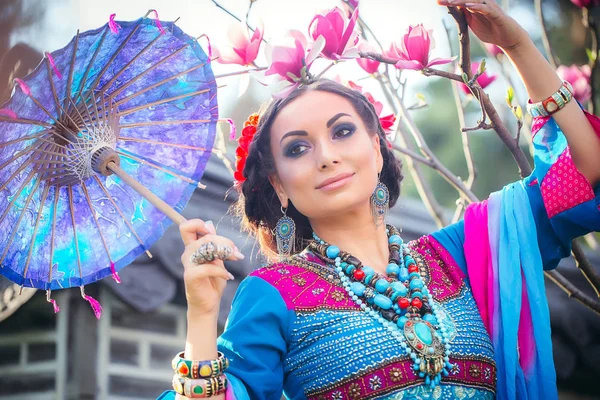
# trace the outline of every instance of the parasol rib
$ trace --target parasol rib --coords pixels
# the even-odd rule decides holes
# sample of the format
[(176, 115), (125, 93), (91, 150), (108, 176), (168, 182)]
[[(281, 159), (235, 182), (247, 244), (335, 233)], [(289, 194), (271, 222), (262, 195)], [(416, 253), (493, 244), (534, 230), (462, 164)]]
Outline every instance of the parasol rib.
[(164, 125), (181, 124), (206, 123), (215, 122), (219, 120), (213, 119), (199, 119), (197, 120), (182, 120), (160, 121), (145, 121), (134, 123), (127, 123), (118, 126), (123, 129), (144, 126)]
[(72, 57), (71, 58), (70, 67), (64, 101), (63, 108), (68, 108), (68, 103), (71, 99), (71, 94), (73, 77), (75, 65), (75, 61), (78, 48), (79, 38), (79, 31), (78, 29), (74, 40)]
[(170, 59), (178, 54), (189, 46), (189, 44), (185, 44), (185, 45), (176, 50), (154, 64), (148, 68), (114, 91), (109, 94), (110, 97), (114, 98), (124, 90), (150, 72)]
[[(75, 100), (81, 97), (83, 90), (87, 81), (88, 75), (103, 44), (108, 31), (108, 27), (105, 27), (102, 35), (89, 63), (88, 64), (80, 82), (80, 84), (74, 97), (73, 98), (69, 92), (68, 95), (71, 100)], [(66, 108), (70, 111), (68, 107)]]
[(111, 264), (113, 263), (108, 246), (102, 233), (98, 219), (97, 219), (95, 210), (87, 189), (85, 182), (82, 182), (81, 187), (84, 193), (87, 202), (91, 211), (93, 218), (101, 239), (103, 246), (105, 250), (110, 263)]
[(76, 257), (80, 278), (83, 284), (83, 276), (79, 249), (78, 242), (77, 231), (75, 217), (75, 213), (73, 201), (73, 197), (72, 186), (67, 186), (68, 194), (69, 206), (73, 228), (76, 254)]
[(117, 112), (120, 117), (145, 109), (159, 105), (171, 102), (171, 101), (178, 100), (183, 98), (192, 97), (210, 91), (210, 89), (203, 89), (196, 91), (179, 95), (170, 98), (159, 100), (135, 107)]
[(165, 142), (156, 141), (148, 139), (143, 139), (127, 137), (121, 137), (121, 136), (117, 139), (119, 140), (127, 142), (127, 141), (153, 144), (163, 146), (173, 147), (193, 150), (205, 152), (208, 150), (205, 148), (182, 144), (178, 144)]
[[(32, 237), (30, 244), (25, 266), (24, 271), (22, 277), (24, 282), (26, 278), (33, 250), (35, 244), (35, 240), (37, 236), (37, 231), (39, 226), (39, 222), (41, 217), (44, 206), (49, 191), (50, 185), (45, 185), (42, 193), (42, 197), (40, 201), (40, 207), (37, 214), (33, 232)], [(21, 289), (23, 287), (21, 283)]]
[(59, 196), (59, 189), (57, 186), (55, 189), (55, 196), (54, 200), (52, 220), (51, 239), (51, 247), (50, 254), (49, 269), (48, 282), (50, 285), (52, 280), (53, 264), (54, 248), (55, 238), (56, 216), (56, 212), (58, 204)]
[(11, 233), (5, 247), (1, 257), (0, 258), (0, 264), (2, 264), (6, 256), (18, 229), (18, 225), (19, 226), (22, 219), (26, 213), (26, 210), (30, 202), (40, 183), (40, 180), (36, 180), (36, 182), (32, 190), (29, 194), (24, 205), (20, 215), (16, 223), (12, 226)]
[(153, 39), (150, 43), (139, 52), (129, 61), (106, 83), (99, 89), (99, 92), (104, 92), (109, 89), (112, 85), (125, 71), (128, 68), (142, 55), (155, 44), (158, 39), (163, 35), (159, 34), (158, 36)]
[(9, 141), (2, 143), (0, 143), (0, 148), (1, 148), (20, 142), (35, 139), (40, 137), (52, 131), (52, 129), (46, 129), (31, 135), (25, 136)]
[[(0, 187), (0, 192), (5, 189), (12, 180), (21, 172), (31, 164), (35, 164), (38, 160), (32, 160), (35, 156), (39, 154), (40, 153), (34, 153), (20, 166), (16, 169), (6, 181)], [(36, 171), (34, 168), (33, 172), (35, 173)], [(50, 146), (51, 145), (47, 145), (46, 148)], [(42, 154), (46, 154), (48, 153), (44, 153)]]
[(19, 195), (14, 195), (13, 198), (7, 206), (6, 208), (0, 216), (0, 224), (1, 224), (8, 213), (24, 189), (31, 181), (36, 174), (32, 171), (16, 192)]
[(102, 77), (112, 63), (121, 52), (124, 47), (128, 44), (134, 34), (136, 33), (140, 26), (141, 22), (141, 19), (137, 24), (123, 41), (99, 73), (94, 81), (90, 87), (84, 98), (81, 94), (78, 98), (82, 99), (84, 103), (88, 101), (90, 94), (93, 94), (93, 88), (96, 87)]
[(194, 71), (206, 65), (204, 64), (199, 64), (186, 70), (178, 73), (146, 87), (139, 91), (131, 94), (116, 102), (116, 106), (119, 106), (134, 98), (166, 83), (172, 80)]
[(25, 124), (36, 125), (49, 128), (53, 127), (53, 124), (43, 121), (19, 118), (13, 118), (5, 116), (0, 116), (0, 122), (20, 123)]
[(202, 189), (206, 188), (206, 186), (183, 175), (169, 170), (165, 168), (153, 163), (140, 158), (137, 154), (129, 152), (117, 151), (117, 153), (123, 156), (134, 160), (138, 162), (156, 169), (178, 178), (188, 183), (193, 184)]
[(41, 146), (44, 142), (40, 140), (38, 140), (28, 146), (24, 149), (16, 153), (10, 158), (2, 164), (0, 166), (0, 170), (1, 170), (14, 161), (21, 157), (22, 155), (27, 154), (33, 151), (34, 151)]
[(114, 208), (121, 217), (132, 233), (136, 238), (140, 244), (144, 249), (148, 257), (152, 258), (152, 255), (133, 227), (124, 215), (110, 194), (97, 175), (94, 175), (95, 180), (106, 195), (112, 204)]

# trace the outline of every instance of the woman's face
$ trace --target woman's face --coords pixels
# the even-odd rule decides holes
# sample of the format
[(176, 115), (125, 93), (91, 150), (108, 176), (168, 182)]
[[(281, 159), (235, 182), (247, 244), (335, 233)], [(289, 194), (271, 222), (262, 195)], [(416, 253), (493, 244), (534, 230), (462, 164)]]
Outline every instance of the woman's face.
[(378, 135), (367, 132), (365, 125), (350, 101), (340, 95), (321, 91), (310, 91), (292, 101), (281, 110), (272, 124), (270, 145), (275, 162), (276, 174), (270, 177), (272, 183), (285, 208), (289, 199), (299, 211), (310, 219), (339, 216), (344, 213), (355, 211), (361, 207), (366, 207), (377, 183), (377, 175), (383, 165), (383, 159), (380, 151)]

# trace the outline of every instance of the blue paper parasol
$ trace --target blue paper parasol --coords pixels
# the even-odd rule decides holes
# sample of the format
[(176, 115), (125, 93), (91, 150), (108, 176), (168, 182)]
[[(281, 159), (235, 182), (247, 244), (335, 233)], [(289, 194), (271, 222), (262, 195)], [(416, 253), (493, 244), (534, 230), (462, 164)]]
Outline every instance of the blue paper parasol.
[(49, 291), (78, 286), (99, 317), (100, 305), (83, 292), (83, 286), (111, 275), (118, 280), (117, 271), (131, 262), (161, 236), (170, 223), (184, 220), (178, 212), (182, 210), (198, 185), (213, 147), (218, 117), (216, 83), (208, 58), (196, 41), (172, 23), (145, 18), (130, 22), (115, 22), (112, 18), (109, 23), (98, 29), (79, 34), (64, 48), (47, 55), (38, 67), (22, 81), (18, 80), (11, 99), (0, 108), (0, 273), (21, 286), (46, 290), (48, 300), (57, 306)]

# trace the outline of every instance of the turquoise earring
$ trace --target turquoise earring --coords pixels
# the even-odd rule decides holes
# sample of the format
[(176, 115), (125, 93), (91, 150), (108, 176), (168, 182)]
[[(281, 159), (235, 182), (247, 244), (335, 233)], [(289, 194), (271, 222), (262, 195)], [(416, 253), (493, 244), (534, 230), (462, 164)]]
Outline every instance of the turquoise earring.
[(389, 191), (386, 185), (379, 180), (378, 179), (378, 183), (371, 197), (371, 210), (374, 221), (377, 226), (381, 225), (384, 221), (386, 216), (389, 211)]
[(290, 257), (290, 255), (294, 250), (296, 228), (293, 219), (286, 215), (287, 210), (281, 206), (281, 211), (283, 215), (278, 221), (275, 230), (277, 249), (280, 261)]

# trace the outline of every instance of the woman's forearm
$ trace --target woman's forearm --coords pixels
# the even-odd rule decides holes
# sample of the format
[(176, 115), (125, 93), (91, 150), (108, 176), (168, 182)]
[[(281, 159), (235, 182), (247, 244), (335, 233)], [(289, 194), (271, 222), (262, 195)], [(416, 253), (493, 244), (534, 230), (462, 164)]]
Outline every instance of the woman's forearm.
[[(600, 140), (582, 111), (575, 101), (571, 101), (564, 108), (553, 115), (555, 120), (567, 138), (573, 160), (579, 171), (594, 185), (600, 182)], [(518, 71), (524, 83), (530, 98), (534, 102), (542, 101), (558, 90), (562, 82), (560, 78), (529, 37), (524, 38), (521, 44), (511, 49), (504, 50)]]
[[(187, 319), (188, 324), (185, 351), (185, 358), (193, 360), (209, 360), (218, 358), (217, 342), (218, 328), (218, 312), (213, 315), (199, 315), (192, 310), (188, 310)], [(222, 394), (211, 398), (217, 400), (224, 400), (226, 395)], [(177, 394), (177, 400), (183, 400), (188, 398)]]

